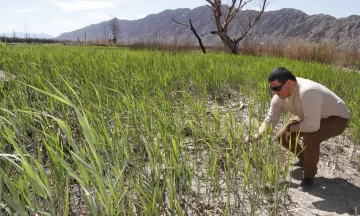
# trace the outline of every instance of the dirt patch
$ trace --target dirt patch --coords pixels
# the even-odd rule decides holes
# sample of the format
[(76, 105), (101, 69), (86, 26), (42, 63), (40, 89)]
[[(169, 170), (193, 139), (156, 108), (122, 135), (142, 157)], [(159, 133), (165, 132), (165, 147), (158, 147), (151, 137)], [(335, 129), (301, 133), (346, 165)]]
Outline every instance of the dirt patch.
[[(289, 195), (293, 202), (292, 207), (291, 215), (356, 215), (360, 209), (360, 175), (358, 169), (359, 167), (356, 161), (359, 155), (359, 151), (354, 149), (354, 145), (349, 145), (350, 141), (343, 135), (331, 139), (322, 143), (320, 160), (318, 166), (318, 173), (315, 179), (315, 183), (311, 189), (304, 190), (299, 186), (302, 175), (302, 168), (293, 169), (289, 177), (290, 186)], [(352, 155), (356, 155), (355, 160), (352, 160)]]

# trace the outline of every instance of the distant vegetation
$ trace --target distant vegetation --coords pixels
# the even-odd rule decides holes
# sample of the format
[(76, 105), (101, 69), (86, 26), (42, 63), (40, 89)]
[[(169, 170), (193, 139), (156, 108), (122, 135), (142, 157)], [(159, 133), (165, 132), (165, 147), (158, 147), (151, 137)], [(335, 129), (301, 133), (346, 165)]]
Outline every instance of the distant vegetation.
[(44, 44), (61, 43), (65, 41), (63, 41), (53, 39), (35, 38), (24, 38), (12, 37), (0, 36), (0, 42), (7, 43), (40, 43)]
[[(345, 100), (349, 107), (352, 118), (347, 132), (356, 150), (359, 146), (360, 108), (360, 74), (354, 71), (345, 72), (328, 65), (270, 56), (233, 55), (212, 53), (204, 55), (197, 51), (189, 52), (168, 52), (152, 50), (131, 50), (127, 48), (84, 46), (58, 46), (24, 45), (14, 46), (0, 43), (0, 69), (15, 75), (17, 80), (11, 80), (7, 89), (1, 90), (0, 127), (0, 207), (3, 215), (66, 215), (205, 215), (209, 213), (224, 215), (253, 215), (257, 214), (274, 215), (280, 214), (282, 207), (288, 203), (286, 177), (289, 171), (288, 163), (293, 160), (292, 156), (282, 154), (281, 145), (274, 145), (272, 134), (254, 146), (243, 143), (244, 135), (255, 132), (268, 107), (271, 96), (267, 83), (267, 75), (274, 67), (285, 66), (299, 76), (315, 80), (324, 84)], [(260, 51), (252, 54), (264, 55)], [(358, 159), (354, 154), (353, 161)]]
[[(360, 70), (360, 51), (355, 47), (347, 49), (343, 49), (337, 48), (335, 43), (330, 42), (326, 43), (325, 42), (319, 43), (310, 42), (306, 40), (295, 40), (282, 43), (278, 42), (278, 43), (267, 44), (254, 42), (246, 40), (239, 46), (240, 54), (258, 56), (267, 56), (284, 57), (290, 59), (323, 63), (336, 66)], [(131, 49), (147, 49), (156, 50), (179, 51), (184, 51), (201, 49), (197, 47), (184, 44), (166, 44), (156, 41), (149, 41), (147, 42), (141, 42), (128, 45)], [(214, 53), (219, 52), (226, 53), (227, 51), (225, 48), (217, 46), (208, 47), (205, 48)]]
[[(240, 54), (260, 56), (268, 56), (285, 57), (291, 59), (324, 63), (332, 65), (360, 70), (360, 49), (357, 47), (346, 49), (341, 49), (337, 47), (335, 42), (322, 42), (320, 43), (310, 42), (306, 40), (296, 40), (272, 43), (260, 43), (245, 39), (242, 44), (239, 45)], [(49, 39), (27, 38), (16, 38), (2, 36), (0, 38), (0, 42), (8, 43), (49, 44), (76, 45), (101, 46), (109, 46), (128, 47), (132, 49), (139, 49), (162, 50), (173, 51), (178, 52), (183, 51), (196, 50), (200, 47), (184, 43), (163, 43), (157, 40), (137, 42), (135, 43), (129, 44), (118, 42), (114, 44), (112, 40), (106, 41), (101, 39), (86, 41), (73, 41)], [(205, 48), (208, 49), (212, 52), (221, 52), (226, 53), (227, 51), (223, 46), (209, 46)]]
[(334, 42), (322, 42), (320, 43), (310, 42), (306, 40), (294, 40), (292, 41), (288, 41), (284, 43), (277, 42), (279, 43), (266, 44), (256, 43), (249, 41), (245, 41), (241, 50), (242, 54), (260, 56), (270, 56), (285, 57), (291, 59), (323, 63), (336, 66), (340, 66), (360, 70), (360, 50), (356, 47), (345, 49), (337, 48), (336, 43)]

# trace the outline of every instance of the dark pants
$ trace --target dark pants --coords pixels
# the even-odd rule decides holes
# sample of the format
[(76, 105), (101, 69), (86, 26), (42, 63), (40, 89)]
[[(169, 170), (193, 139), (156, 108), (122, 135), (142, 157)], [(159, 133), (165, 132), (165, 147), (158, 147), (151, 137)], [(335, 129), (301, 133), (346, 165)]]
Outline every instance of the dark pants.
[[(314, 178), (317, 173), (317, 165), (319, 161), (320, 149), (320, 145), (323, 141), (341, 134), (345, 129), (347, 127), (348, 119), (336, 116), (332, 116), (328, 118), (321, 119), (320, 128), (318, 131), (310, 133), (300, 133), (293, 132), (289, 140), (291, 144), (285, 141), (284, 133), (285, 135), (287, 125), (296, 124), (301, 123), (300, 119), (297, 116), (293, 118), (290, 118), (288, 122), (281, 128), (277, 134), (277, 140), (282, 143), (283, 146), (288, 149), (293, 153), (303, 162), (304, 166), (304, 178)], [(303, 147), (300, 146), (300, 144), (296, 143), (296, 139), (299, 135), (303, 137)]]

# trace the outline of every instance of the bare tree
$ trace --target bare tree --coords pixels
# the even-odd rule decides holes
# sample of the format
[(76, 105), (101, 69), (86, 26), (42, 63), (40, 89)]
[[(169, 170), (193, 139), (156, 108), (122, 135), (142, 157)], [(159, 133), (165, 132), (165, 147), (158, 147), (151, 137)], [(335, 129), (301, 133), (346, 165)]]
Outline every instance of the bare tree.
[(103, 25), (104, 35), (104, 39), (105, 43), (104, 41), (105, 45), (107, 42), (107, 35), (108, 35), (107, 31), (107, 27), (104, 21)]
[(115, 45), (118, 41), (120, 32), (120, 24), (119, 20), (116, 17), (114, 18), (113, 19), (109, 21), (109, 26), (112, 36), (112, 40)]
[(260, 5), (260, 9), (255, 16), (251, 17), (249, 14), (247, 25), (243, 29), (242, 33), (239, 35), (237, 35), (233, 38), (230, 37), (228, 32), (230, 23), (233, 21), (239, 11), (240, 11), (248, 4), (254, 0), (231, 0), (231, 4), (227, 8), (225, 17), (223, 17), (222, 4), (222, 0), (205, 0), (211, 5), (207, 5), (212, 9), (214, 16), (213, 22), (214, 21), (216, 25), (216, 31), (213, 31), (210, 33), (219, 35), (220, 39), (221, 39), (224, 46), (232, 53), (236, 54), (238, 53), (239, 43), (245, 37), (252, 27), (260, 18), (263, 13), (266, 6), (267, 0), (259, 0), (261, 1)]
[(29, 24), (28, 20), (24, 20), (25, 35), (26, 40), (28, 41), (30, 38), (29, 28)]

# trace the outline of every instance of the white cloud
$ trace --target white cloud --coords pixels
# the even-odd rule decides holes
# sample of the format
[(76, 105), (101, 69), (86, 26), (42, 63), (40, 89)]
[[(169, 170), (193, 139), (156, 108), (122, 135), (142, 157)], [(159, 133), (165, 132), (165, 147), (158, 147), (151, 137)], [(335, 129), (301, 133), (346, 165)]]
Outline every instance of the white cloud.
[(45, 8), (37, 7), (30, 7), (28, 8), (20, 8), (12, 10), (11, 12), (16, 13), (33, 13), (46, 10)]
[(55, 24), (69, 24), (73, 22), (72, 20), (59, 19), (55, 19), (51, 21)]
[(74, 20), (58, 19), (54, 19), (56, 20), (52, 20), (52, 23), (65, 26), (78, 27), (78, 28), (83, 27), (83, 24), (82, 23), (74, 22)]
[(92, 12), (94, 13), (89, 13), (88, 16), (94, 18), (102, 20), (107, 20), (111, 19), (111, 16), (103, 14), (96, 12)]
[(104, 9), (114, 7), (113, 3), (108, 1), (92, 0), (89, 1), (85, 0), (77, 0), (72, 2), (60, 1), (55, 1), (55, 5), (59, 7), (64, 10), (69, 11), (76, 11), (87, 10), (100, 9)]

